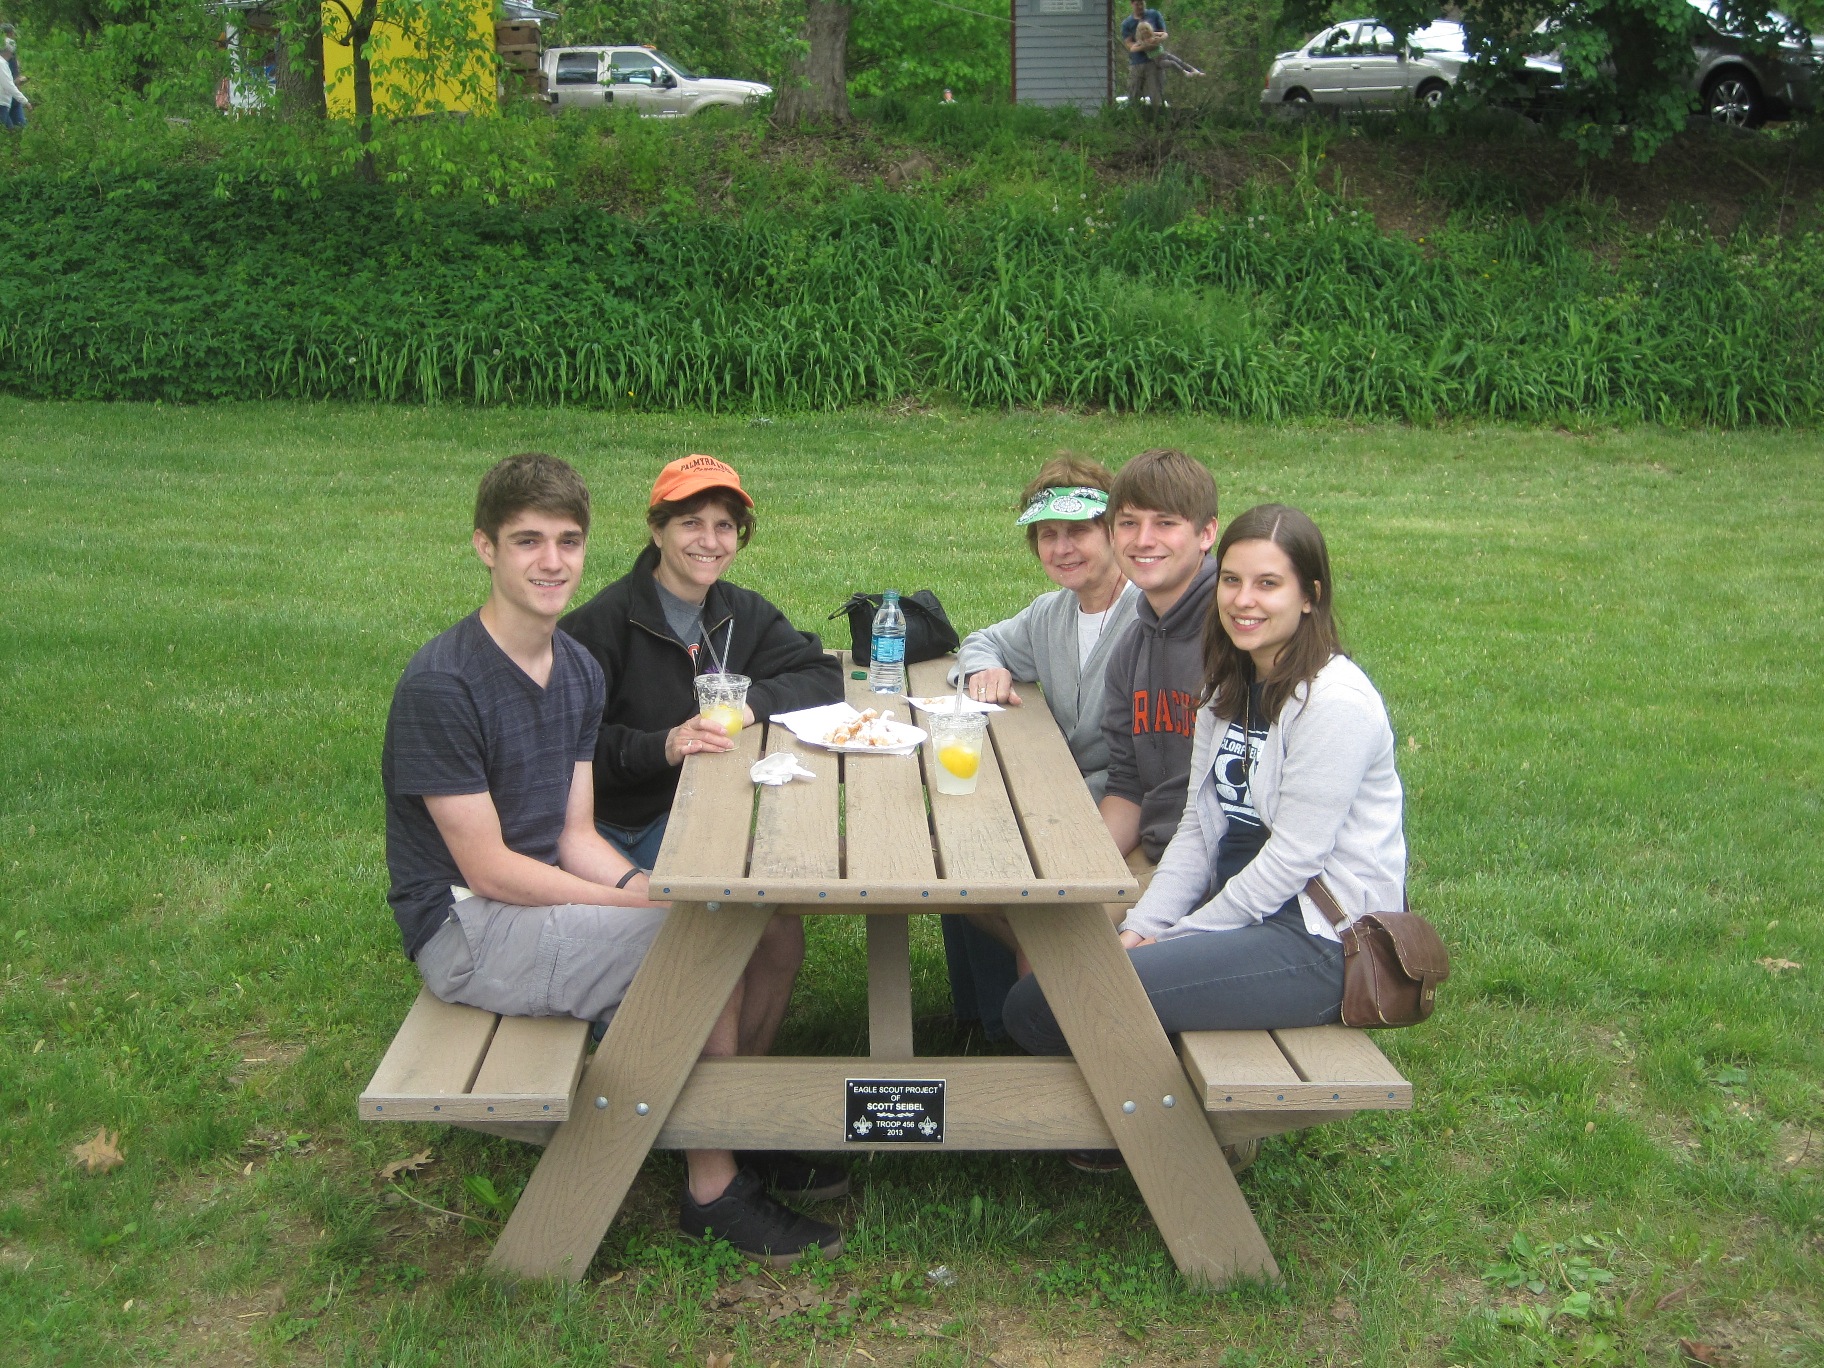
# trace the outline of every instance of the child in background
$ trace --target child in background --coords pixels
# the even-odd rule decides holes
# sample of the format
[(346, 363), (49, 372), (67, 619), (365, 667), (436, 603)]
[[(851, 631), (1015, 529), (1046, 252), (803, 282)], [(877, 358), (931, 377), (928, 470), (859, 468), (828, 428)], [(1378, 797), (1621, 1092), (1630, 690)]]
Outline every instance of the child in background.
[(1135, 40), (1141, 47), (1149, 49), (1150, 59), (1190, 77), (1200, 77), (1207, 74), (1162, 48), (1151, 46), (1158, 35), (1152, 25), (1144, 19), (1136, 25)]

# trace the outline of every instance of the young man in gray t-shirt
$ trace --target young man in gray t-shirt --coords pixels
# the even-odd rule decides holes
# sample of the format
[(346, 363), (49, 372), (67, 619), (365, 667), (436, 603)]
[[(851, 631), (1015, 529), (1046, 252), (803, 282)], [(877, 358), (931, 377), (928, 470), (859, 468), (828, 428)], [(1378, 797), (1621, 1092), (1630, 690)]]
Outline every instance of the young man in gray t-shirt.
[[(424, 645), (408, 665), (394, 693), (382, 754), (391, 903), (409, 954), (430, 990), (441, 999), (508, 1015), (569, 1015), (600, 1022), (617, 1008), (664, 918), (664, 906), (650, 901), (647, 876), (597, 833), (594, 821), (593, 758), (604, 701), (603, 673), (587, 651), (555, 626), (580, 584), (589, 520), (588, 490), (566, 462), (535, 453), (502, 460), (484, 477), (478, 494), (472, 544), (490, 576), (490, 594), (480, 610)], [(813, 1245), (832, 1256), (843, 1249), (840, 1230), (792, 1211), (767, 1195), (767, 1180), (729, 1151), (691, 1151), (679, 1225), (687, 1235), (716, 1237), (776, 1265), (791, 1262)], [(769, 929), (703, 1048), (706, 1057), (743, 1053), (740, 1026), (744, 1001), (784, 1004), (797, 971), (797, 938)], [(832, 1174), (810, 1169), (828, 1187)]]

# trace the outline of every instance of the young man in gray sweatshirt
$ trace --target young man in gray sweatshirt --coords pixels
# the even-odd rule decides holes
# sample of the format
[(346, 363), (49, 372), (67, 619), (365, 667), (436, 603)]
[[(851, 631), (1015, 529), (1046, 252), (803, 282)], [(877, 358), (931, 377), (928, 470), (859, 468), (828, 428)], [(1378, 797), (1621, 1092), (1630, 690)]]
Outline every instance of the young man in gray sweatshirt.
[(1217, 540), (1217, 488), (1208, 470), (1180, 450), (1153, 449), (1136, 456), (1119, 472), (1110, 491), (1108, 516), (1116, 557), (1125, 576), (1143, 592), (1137, 615), (1111, 650), (1106, 674), (1103, 731), (1108, 750), (1107, 782), (1100, 808), (1106, 827), (1136, 873), (1149, 874), (1175, 833), (1185, 805), (1196, 710), (1203, 677), (1203, 628), (1218, 570), (1208, 553)]

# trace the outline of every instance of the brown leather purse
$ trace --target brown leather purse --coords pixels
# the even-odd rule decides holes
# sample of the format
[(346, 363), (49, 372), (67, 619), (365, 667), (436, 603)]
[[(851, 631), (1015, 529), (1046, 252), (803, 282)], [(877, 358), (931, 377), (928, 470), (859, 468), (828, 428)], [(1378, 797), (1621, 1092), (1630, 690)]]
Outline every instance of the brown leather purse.
[(1350, 924), (1335, 898), (1318, 877), (1312, 877), (1304, 889), (1339, 933), (1345, 952), (1342, 1022), (1348, 1026), (1367, 1029), (1401, 1027), (1425, 1021), (1434, 1010), (1436, 985), (1449, 977), (1449, 954), (1434, 927), (1423, 917), (1408, 910), (1395, 913), (1369, 913)]

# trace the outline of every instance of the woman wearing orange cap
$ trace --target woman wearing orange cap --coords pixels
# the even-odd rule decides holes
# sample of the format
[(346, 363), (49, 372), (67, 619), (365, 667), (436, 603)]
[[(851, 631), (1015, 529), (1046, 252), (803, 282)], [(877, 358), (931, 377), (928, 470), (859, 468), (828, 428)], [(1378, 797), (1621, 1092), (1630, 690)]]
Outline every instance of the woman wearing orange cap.
[(734, 468), (711, 456), (691, 455), (666, 465), (653, 486), (647, 518), (652, 537), (629, 572), (562, 620), (560, 627), (587, 648), (602, 666), (608, 686), (594, 764), (597, 821), (602, 833), (642, 869), (655, 863), (684, 758), (693, 753), (727, 751), (735, 744), (724, 728), (699, 717), (693, 680), (696, 675), (720, 670), (750, 677), (745, 721), (842, 700), (841, 669), (816, 635), (797, 631), (769, 600), (722, 578), (754, 531), (753, 503)]
[[(560, 627), (592, 653), (605, 674), (606, 698), (594, 761), (596, 816), (601, 833), (641, 868), (650, 869), (658, 855), (683, 761), (690, 754), (731, 750), (735, 743), (724, 726), (700, 718), (694, 683), (697, 674), (726, 671), (750, 678), (743, 722), (843, 699), (841, 668), (814, 634), (799, 632), (767, 599), (722, 578), (754, 531), (753, 503), (734, 468), (711, 456), (691, 455), (666, 465), (653, 486), (647, 517), (651, 538), (627, 574), (560, 621)], [(837, 1197), (849, 1191), (849, 1177), (841, 1165), (770, 1151), (736, 1153), (743, 1171), (720, 1200), (700, 1207), (687, 1191), (680, 1210), (680, 1227), (689, 1236), (724, 1235), (739, 1247), (798, 1247), (805, 1219), (765, 1195), (767, 1189), (811, 1201)], [(775, 915), (754, 955), (779, 971), (752, 980), (784, 986), (768, 997), (750, 991), (743, 1003), (737, 1048), (740, 1054), (767, 1054), (789, 1003), (791, 984), (805, 947), (801, 916)]]

